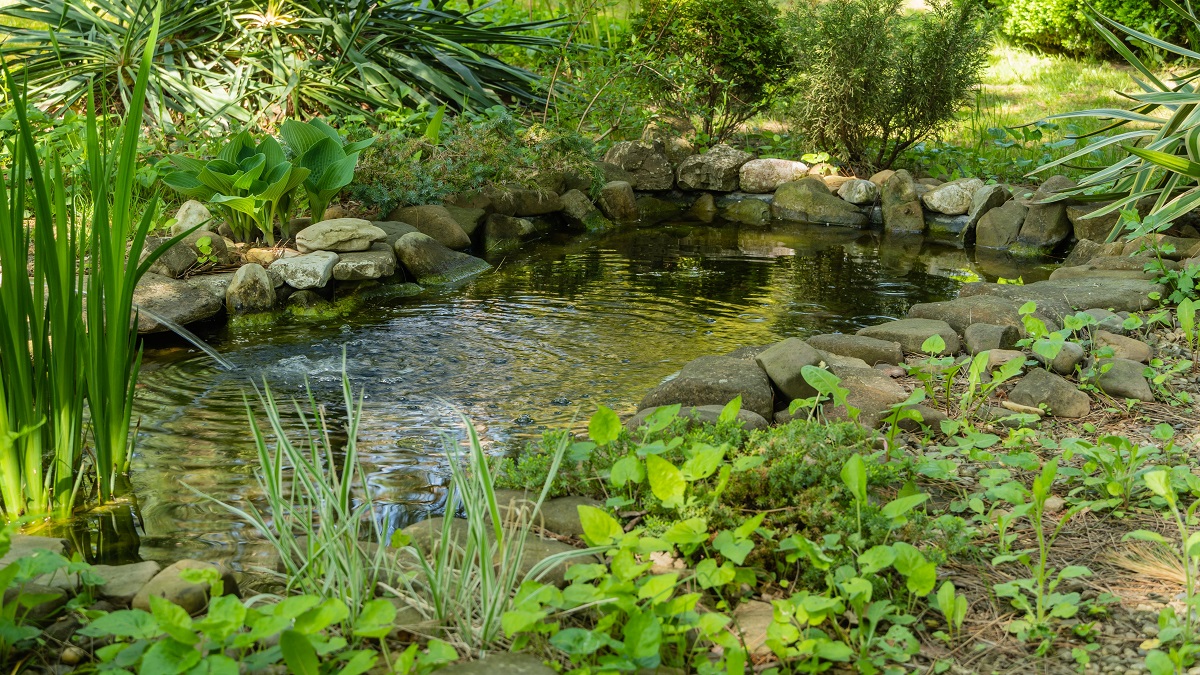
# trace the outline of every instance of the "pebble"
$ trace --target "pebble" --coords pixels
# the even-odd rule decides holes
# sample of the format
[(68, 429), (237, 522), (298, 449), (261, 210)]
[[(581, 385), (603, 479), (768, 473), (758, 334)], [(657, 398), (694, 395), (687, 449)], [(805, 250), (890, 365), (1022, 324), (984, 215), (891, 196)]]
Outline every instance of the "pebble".
[(60, 655), (60, 662), (66, 665), (72, 666), (81, 663), (87, 656), (86, 651), (74, 645), (64, 648)]

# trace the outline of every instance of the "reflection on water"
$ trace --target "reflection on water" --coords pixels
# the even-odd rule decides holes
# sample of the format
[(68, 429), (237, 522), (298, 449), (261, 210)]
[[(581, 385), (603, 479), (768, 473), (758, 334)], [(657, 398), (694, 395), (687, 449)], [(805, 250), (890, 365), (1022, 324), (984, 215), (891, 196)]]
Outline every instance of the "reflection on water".
[(628, 414), (642, 394), (695, 357), (817, 332), (847, 331), (905, 313), (911, 303), (952, 298), (961, 281), (985, 276), (967, 251), (926, 246), (919, 240), (886, 240), (878, 233), (798, 226), (745, 230), (729, 227), (659, 227), (582, 240), (546, 241), (493, 261), (497, 269), (461, 287), (402, 298), (375, 297), (367, 308), (348, 318), (282, 321), (274, 327), (227, 329), (205, 337), (237, 367), (233, 372), (220, 371), (205, 356), (178, 344), (148, 350), (135, 410), (141, 421), (133, 466), (141, 557), (164, 560), (191, 557), (226, 561), (239, 569), (270, 560), (251, 529), (181, 486), (180, 482), (235, 504), (258, 499), (253, 477), (254, 447), (247, 429), (245, 398), (255, 399), (250, 379), (266, 380), (283, 399), (303, 395), (305, 380), (335, 418), (342, 414), (340, 387), (343, 347), (352, 383), (366, 392), (359, 450), (371, 473), (370, 484), (392, 526), (401, 526), (441, 510), (447, 473), (441, 451), (443, 434), (461, 434), (461, 414), (469, 417), (495, 452), (540, 434), (543, 429), (580, 423), (601, 403)]

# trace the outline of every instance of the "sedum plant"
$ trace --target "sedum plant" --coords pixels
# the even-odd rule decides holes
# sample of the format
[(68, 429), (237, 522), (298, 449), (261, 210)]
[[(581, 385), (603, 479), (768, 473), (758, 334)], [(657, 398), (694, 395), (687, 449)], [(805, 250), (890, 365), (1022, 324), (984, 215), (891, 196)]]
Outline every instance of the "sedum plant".
[(295, 165), (308, 171), (303, 183), (308, 200), (312, 222), (320, 222), (331, 199), (352, 181), (360, 152), (374, 143), (374, 137), (347, 144), (336, 130), (320, 120), (305, 122), (289, 119), (281, 126), (280, 135), (295, 159)]
[[(1103, 14), (1087, 18), (1108, 44), (1137, 71), (1133, 78), (1138, 90), (1126, 94), (1132, 103), (1131, 107), (1084, 110), (1054, 115), (1046, 119), (1093, 118), (1110, 121), (1108, 125), (1083, 138), (1094, 137), (1092, 141), (1079, 150), (1039, 167), (1038, 173), (1062, 165), (1086, 169), (1091, 173), (1074, 188), (1057, 194), (1048, 202), (1072, 198), (1090, 201), (1112, 201), (1088, 215), (1094, 219), (1120, 210), (1123, 214), (1106, 238), (1110, 242), (1117, 239), (1130, 221), (1128, 214), (1142, 199), (1153, 202), (1150, 213), (1137, 228), (1135, 235), (1165, 230), (1171, 222), (1200, 205), (1200, 94), (1195, 87), (1200, 72), (1193, 67), (1180, 68), (1181, 76), (1162, 79), (1136, 55), (1126, 41), (1137, 41), (1172, 54), (1186, 61), (1200, 61), (1200, 53), (1160, 39), (1120, 23)], [(1074, 163), (1098, 150), (1119, 145), (1128, 155), (1108, 166), (1077, 167)], [(1200, 19), (1174, 2), (1163, 3), (1172, 10), (1177, 21), (1190, 30), (1200, 29)]]
[(169, 161), (176, 169), (162, 177), (165, 183), (185, 196), (206, 201), (220, 210), (238, 240), (248, 242), (260, 235), (270, 246), (275, 244), (275, 223), (288, 224), (295, 206), (295, 192), (312, 171), (287, 161), (283, 147), (271, 136), (256, 144), (250, 132), (244, 131), (235, 136), (220, 150), (216, 158), (208, 162), (178, 155), (169, 156)]

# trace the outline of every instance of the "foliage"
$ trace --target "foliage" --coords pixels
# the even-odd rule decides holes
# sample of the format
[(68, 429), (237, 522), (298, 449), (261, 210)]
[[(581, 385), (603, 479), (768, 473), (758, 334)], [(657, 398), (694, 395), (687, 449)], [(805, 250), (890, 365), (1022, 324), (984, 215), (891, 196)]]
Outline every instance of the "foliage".
[[(206, 201), (218, 208), (238, 240), (252, 243), (259, 235), (270, 245), (274, 245), (277, 221), (280, 231), (285, 231), (295, 207), (295, 191), (310, 177), (311, 169), (288, 162), (283, 147), (270, 135), (257, 144), (249, 132), (245, 131), (233, 136), (212, 161), (207, 161), (176, 155), (167, 158), (176, 169), (164, 175), (163, 182), (187, 197)], [(336, 170), (334, 182), (340, 182), (344, 161), (342, 167), (332, 167), (328, 161), (322, 165)], [(321, 168), (322, 162), (315, 155), (307, 161), (314, 168)], [(328, 170), (323, 170), (319, 181), (325, 181)], [(349, 169), (352, 177), (354, 167), (351, 162)], [(331, 146), (322, 144), (321, 149)]]
[[(345, 190), (348, 198), (376, 207), (385, 214), (397, 206), (426, 204), (441, 201), (452, 195), (468, 194), (492, 185), (544, 186), (562, 191), (564, 178), (579, 183), (585, 190), (597, 182), (592, 145), (577, 134), (536, 124), (525, 129), (504, 107), (493, 107), (479, 114), (468, 113), (441, 122), (439, 133), (429, 134), (432, 122), (423, 112), (415, 112), (382, 131), (374, 145), (363, 151), (354, 183)], [(350, 131), (352, 139), (369, 133), (355, 126)]]
[[(1190, 40), (1195, 29), (1173, 13), (1167, 3), (1154, 0), (1099, 0), (1089, 3), (1078, 0), (1000, 0), (1001, 30), (1013, 41), (1038, 47), (1064, 51), (1079, 56), (1095, 58), (1105, 58), (1117, 55), (1111, 47), (1088, 21), (1089, 9), (1162, 40), (1182, 42)], [(1150, 45), (1143, 42), (1135, 46), (1150, 52)]]
[[(29, 121), (24, 90), (6, 73), (6, 89), (13, 99), (16, 128), (7, 180), (0, 179), (0, 266), (9, 271), (0, 278), (0, 293), (5, 309), (0, 338), (0, 498), (6, 520), (25, 514), (68, 516), (73, 509), (83, 476), (84, 404), (86, 399), (95, 451), (94, 468), (100, 500), (110, 498), (128, 464), (133, 393), (140, 365), (140, 349), (130, 319), (135, 310), (132, 300), (135, 284), (162, 252), (185, 235), (170, 240), (140, 262), (127, 260), (126, 250), (141, 250), (156, 210), (154, 201), (140, 219), (131, 212), (131, 195), (137, 169), (138, 139), (150, 57), (149, 49), (143, 53), (131, 99), (137, 106), (117, 131), (118, 143), (110, 149), (105, 140), (109, 134), (89, 104), (85, 125), (85, 184), (67, 185), (59, 159), (51, 149), (40, 158), (37, 139)], [(92, 206), (88, 227), (74, 204), (84, 199)], [(33, 224), (26, 228), (24, 214), (28, 203)], [(33, 250), (31, 275), (23, 274)], [(154, 38), (157, 15), (148, 34)], [(83, 257), (90, 259), (86, 277)]]
[[(1133, 104), (1128, 108), (1108, 108), (1056, 114), (1047, 119), (1093, 118), (1109, 122), (1103, 131), (1122, 130), (1114, 134), (1101, 136), (1079, 150), (1040, 167), (1037, 171), (1045, 171), (1106, 147), (1119, 145), (1128, 154), (1107, 166), (1088, 167), (1089, 174), (1074, 188), (1055, 195), (1049, 202), (1074, 197), (1090, 201), (1113, 201), (1090, 214), (1094, 218), (1119, 210), (1122, 215), (1106, 240), (1114, 242), (1127, 225), (1135, 203), (1144, 199), (1153, 199), (1151, 213), (1136, 226), (1139, 232), (1158, 232), (1200, 203), (1200, 124), (1194, 114), (1200, 95), (1193, 91), (1193, 82), (1200, 70), (1169, 80), (1160, 79), (1146, 63), (1131, 50), (1125, 40), (1139, 40), (1184, 59), (1200, 59), (1200, 53), (1156, 38), (1104, 15), (1087, 18), (1113, 49), (1122, 55), (1137, 72), (1134, 80), (1140, 90), (1126, 95)], [(1200, 25), (1200, 20), (1173, 3), (1170, 9), (1193, 30)]]
[(804, 45), (796, 67), (797, 89), (806, 94), (794, 103), (792, 114), (796, 125), (810, 135), (818, 146), (837, 150), (852, 167), (876, 169), (890, 167), (904, 150), (946, 125), (969, 99), (980, 80), (991, 39), (990, 24), (984, 19), (980, 3), (943, 1), (932, 3), (928, 12), (917, 17), (903, 17), (899, 0), (836, 0), (818, 4), (798, 3), (792, 18), (797, 43)]
[[(538, 76), (489, 55), (489, 48), (499, 45), (535, 50), (553, 47), (556, 40), (536, 33), (555, 21), (492, 24), (477, 15), (484, 7), (459, 12), (443, 2), (421, 3), (398, 0), (371, 4), (358, 0), (281, 0), (265, 5), (249, 0), (231, 2), (162, 0), (165, 24), (148, 83), (147, 119), (162, 127), (193, 110), (220, 124), (266, 121), (326, 112), (351, 113), (425, 102), (446, 103), (458, 109), (480, 109), (507, 100), (528, 103), (540, 100)], [(10, 31), (3, 50), (19, 65), (18, 75), (28, 78), (35, 100), (46, 108), (73, 107), (85, 98), (88, 81), (95, 81), (103, 99), (116, 111), (130, 108), (135, 56), (155, 40), (149, 39), (148, 18), (160, 3), (155, 0), (34, 0), (0, 6), (0, 19), (20, 19), (25, 25)]]
[(644, 3), (631, 24), (636, 39), (645, 41), (658, 63), (639, 71), (655, 81), (656, 100), (668, 114), (696, 107), (704, 137), (720, 142), (729, 136), (739, 125), (771, 104), (786, 88), (796, 47), (788, 38), (775, 5), (768, 0), (654, 0)]
[(306, 123), (295, 120), (286, 120), (280, 128), (280, 135), (298, 168), (307, 170), (303, 185), (308, 198), (312, 222), (321, 222), (327, 206), (340, 190), (352, 182), (360, 152), (371, 145), (374, 137), (347, 144), (337, 131), (320, 120), (314, 120)]

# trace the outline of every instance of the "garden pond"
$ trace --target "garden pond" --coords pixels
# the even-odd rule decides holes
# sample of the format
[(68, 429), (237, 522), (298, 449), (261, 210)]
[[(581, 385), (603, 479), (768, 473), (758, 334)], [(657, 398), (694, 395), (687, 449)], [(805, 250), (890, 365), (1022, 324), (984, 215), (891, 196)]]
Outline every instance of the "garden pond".
[(334, 419), (346, 415), (340, 392), (343, 359), (354, 388), (365, 393), (359, 451), (389, 530), (443, 511), (448, 473), (443, 445), (448, 434), (461, 436), (465, 415), (495, 453), (512, 452), (547, 429), (583, 425), (600, 403), (630, 415), (643, 394), (696, 357), (818, 332), (846, 332), (904, 314), (912, 303), (951, 299), (963, 281), (1022, 276), (1026, 282), (1046, 278), (1051, 266), (976, 257), (976, 253), (915, 239), (891, 239), (878, 232), (788, 224), (768, 229), (687, 225), (621, 231), (589, 238), (562, 235), (537, 242), (516, 253), (488, 258), (494, 269), (466, 283), (415, 295), (376, 293), (368, 303), (348, 315), (223, 326), (200, 335), (234, 366), (228, 371), (180, 339), (148, 343), (136, 402), (137, 446), (132, 468), (133, 495), (129, 501), (86, 514), (61, 530), (98, 562), (193, 559), (221, 561), (242, 572), (268, 562), (274, 550), (227, 510), (190, 492), (181, 482), (218, 499), (234, 502), (257, 499), (255, 446), (248, 425), (246, 399), (258, 404), (253, 384), (266, 382), (284, 402), (303, 395), (306, 382)]

